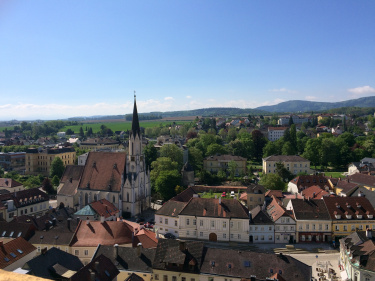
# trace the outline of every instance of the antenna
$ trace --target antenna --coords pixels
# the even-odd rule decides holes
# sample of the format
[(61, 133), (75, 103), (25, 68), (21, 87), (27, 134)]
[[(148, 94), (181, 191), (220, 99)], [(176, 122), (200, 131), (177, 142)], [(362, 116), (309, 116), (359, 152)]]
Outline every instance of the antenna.
[(134, 98), (136, 98), (136, 91), (134, 89)]

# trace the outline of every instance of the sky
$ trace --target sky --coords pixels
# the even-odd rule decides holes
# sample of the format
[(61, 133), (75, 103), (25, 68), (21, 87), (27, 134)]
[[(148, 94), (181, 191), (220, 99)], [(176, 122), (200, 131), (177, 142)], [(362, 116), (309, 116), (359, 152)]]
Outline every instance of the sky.
[(11, 120), (52, 119), (82, 116), (127, 114), (132, 112), (133, 96), (136, 90), (138, 112), (171, 111), (213, 107), (253, 108), (264, 105), (270, 105), (289, 100), (304, 100), (333, 102), (375, 95), (375, 0), (334, 0), (326, 1), (212, 0), (144, 0), (140, 1), (110, 0), (0, 0), (0, 120)]

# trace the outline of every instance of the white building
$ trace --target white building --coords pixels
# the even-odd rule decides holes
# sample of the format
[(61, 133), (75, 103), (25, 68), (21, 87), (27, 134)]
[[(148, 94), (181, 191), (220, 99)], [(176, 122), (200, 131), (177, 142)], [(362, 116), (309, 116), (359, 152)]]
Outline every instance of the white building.
[(284, 136), (284, 133), (287, 128), (288, 127), (268, 127), (268, 139), (271, 141), (275, 141), (279, 139)]
[(249, 221), (248, 210), (239, 201), (232, 199), (211, 199), (194, 197), (187, 202), (180, 202), (172, 199), (167, 202), (155, 213), (155, 226), (159, 234), (163, 234), (170, 233), (180, 238), (187, 238), (214, 241), (226, 241), (249, 242)]
[(275, 232), (274, 228), (274, 224), (272, 220), (269, 216), (266, 210), (262, 206), (258, 206), (250, 211), (249, 215), (250, 219), (249, 223), (249, 243), (274, 243), (275, 241), (274, 236)]

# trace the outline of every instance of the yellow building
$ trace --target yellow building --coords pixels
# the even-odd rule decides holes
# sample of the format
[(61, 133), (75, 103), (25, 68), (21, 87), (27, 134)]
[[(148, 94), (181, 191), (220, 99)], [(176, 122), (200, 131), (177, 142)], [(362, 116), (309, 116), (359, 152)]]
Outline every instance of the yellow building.
[(263, 204), (265, 200), (265, 189), (263, 186), (254, 184), (252, 184), (246, 189), (247, 197), (247, 206), (249, 210), (251, 210), (257, 206), (259, 205), (263, 205)]
[(235, 173), (236, 176), (242, 175), (246, 173), (246, 167), (247, 159), (243, 157), (230, 155), (214, 155), (216, 156), (212, 156), (206, 157), (203, 161), (203, 166), (205, 170), (212, 173), (216, 173), (220, 171), (228, 171), (229, 166), (229, 162), (234, 161), (237, 165), (237, 167)]
[(36, 175), (41, 174), (45, 176), (49, 176), (50, 172), (51, 165), (55, 157), (59, 157), (63, 162), (65, 167), (67, 165), (72, 165), (75, 163), (76, 153), (73, 147), (65, 147), (63, 148), (55, 148), (39, 149), (35, 148), (27, 149), (26, 154), (26, 174), (32, 175)]
[(94, 150), (94, 151), (99, 150), (115, 150), (119, 149), (120, 145), (120, 142), (109, 138), (91, 138), (93, 139), (88, 139), (80, 143), (80, 147), (81, 149)]
[(332, 238), (337, 241), (341, 238), (346, 236), (358, 230), (365, 230), (368, 228), (375, 228), (375, 221), (374, 217), (375, 213), (374, 209), (368, 199), (364, 197), (324, 197), (323, 199), (330, 215), (332, 222)]
[(301, 157), (302, 156), (294, 155), (273, 155), (262, 159), (264, 160), (263, 161), (263, 173), (265, 174), (274, 173), (272, 174), (277, 173), (276, 164), (278, 163), (282, 163), (285, 168), (293, 174), (297, 174), (302, 172), (305, 173), (310, 174), (311, 172), (310, 165), (310, 161)]

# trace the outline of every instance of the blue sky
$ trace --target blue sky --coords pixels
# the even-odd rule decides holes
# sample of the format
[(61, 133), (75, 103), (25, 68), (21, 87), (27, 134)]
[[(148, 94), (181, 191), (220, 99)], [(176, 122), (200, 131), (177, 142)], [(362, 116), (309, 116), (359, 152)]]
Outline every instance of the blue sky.
[(43, 0), (0, 0), (0, 120), (19, 119), (51, 119), (68, 117), (130, 113), (132, 109), (133, 91), (137, 92), (138, 112), (186, 110), (209, 107), (231, 107), (252, 108), (288, 100), (341, 101), (375, 94), (375, 16), (375, 1), (244, 1), (205, 0), (173, 1), (67, 0), (61, 1)]

